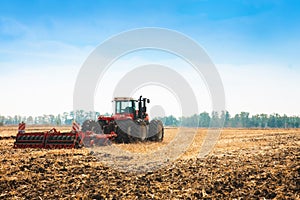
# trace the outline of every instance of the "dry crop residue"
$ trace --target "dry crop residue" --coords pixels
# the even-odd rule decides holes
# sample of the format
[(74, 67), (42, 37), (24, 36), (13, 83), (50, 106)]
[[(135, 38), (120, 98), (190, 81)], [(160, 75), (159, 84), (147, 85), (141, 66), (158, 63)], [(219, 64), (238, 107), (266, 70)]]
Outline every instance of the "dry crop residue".
[[(198, 150), (197, 146), (201, 145), (205, 136), (205, 130), (200, 128), (189, 149), (175, 162), (159, 170), (137, 175), (120, 172), (101, 163), (96, 156), (90, 153), (88, 149), (68, 150), (12, 149), (14, 139), (0, 140), (0, 199), (72, 199), (76, 198), (89, 199), (192, 199), (274, 199), (300, 199), (300, 129), (253, 130), (241, 129), (223, 129), (221, 136), (212, 153), (204, 159), (196, 158)], [(139, 144), (119, 145), (120, 147), (130, 151), (147, 151), (152, 148), (159, 148), (159, 145), (165, 145), (175, 137), (171, 135), (176, 133), (176, 129), (166, 130), (166, 137), (164, 142), (160, 144)]]

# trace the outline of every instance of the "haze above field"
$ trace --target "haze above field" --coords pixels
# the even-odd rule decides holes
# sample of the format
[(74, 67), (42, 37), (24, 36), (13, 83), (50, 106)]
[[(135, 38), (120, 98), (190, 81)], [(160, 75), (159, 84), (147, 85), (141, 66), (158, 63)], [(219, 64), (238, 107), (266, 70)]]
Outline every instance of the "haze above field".
[[(0, 4), (0, 89), (2, 93), (0, 103), (0, 115), (40, 115), (46, 113), (58, 114), (73, 109), (73, 93), (75, 81), (81, 66), (90, 53), (103, 41), (118, 33), (132, 29), (146, 27), (159, 27), (171, 29), (178, 31), (193, 39), (204, 48), (216, 66), (222, 79), (225, 90), (227, 109), (231, 114), (247, 111), (252, 114), (261, 113), (276, 113), (292, 115), (300, 115), (300, 95), (299, 91), (300, 81), (300, 64), (299, 60), (300, 44), (300, 22), (299, 1), (176, 1), (89, 1), (8, 1), (2, 0)], [(114, 88), (119, 80), (129, 71), (138, 66), (151, 63), (156, 63), (166, 65), (182, 74), (191, 86), (198, 101), (198, 110), (211, 112), (210, 95), (202, 79), (195, 75), (192, 67), (179, 57), (163, 52), (151, 50), (135, 52), (121, 58), (112, 65), (99, 83), (95, 98), (95, 110), (102, 113), (111, 112), (111, 101)], [(136, 98), (141, 94), (148, 97), (152, 100), (150, 106), (160, 105), (164, 110), (154, 110), (168, 115), (173, 114), (178, 117), (181, 113), (179, 103), (172, 93), (161, 87), (155, 86), (148, 86), (138, 90), (133, 94)]]

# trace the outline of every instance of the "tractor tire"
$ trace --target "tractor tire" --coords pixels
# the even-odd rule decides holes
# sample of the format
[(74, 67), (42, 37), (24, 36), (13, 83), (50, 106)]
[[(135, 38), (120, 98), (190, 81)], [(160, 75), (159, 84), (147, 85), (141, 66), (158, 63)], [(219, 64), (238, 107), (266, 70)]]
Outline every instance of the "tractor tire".
[(144, 141), (147, 139), (148, 128), (147, 124), (143, 121), (144, 122), (139, 123), (140, 128), (139, 132), (140, 131), (139, 135), (138, 140), (139, 141), (143, 142)]
[(117, 143), (131, 143), (130, 135), (128, 135), (128, 130), (130, 126), (131, 120), (127, 119), (129, 120), (116, 120), (114, 125), (115, 127), (115, 131), (117, 135), (117, 137), (113, 140)]
[(82, 127), (82, 131), (84, 132), (91, 131), (97, 134), (102, 134), (103, 132), (101, 126), (96, 121), (92, 120), (87, 120), (83, 122)]
[(130, 143), (141, 142), (145, 141), (147, 137), (148, 127), (145, 121), (137, 121), (135, 122), (129, 119), (127, 120), (122, 120), (116, 121), (117, 126), (117, 130), (116, 132), (118, 136), (117, 137), (115, 140), (116, 142), (121, 143)]
[(145, 121), (137, 121), (135, 122), (131, 121), (130, 126), (128, 128), (128, 133), (130, 140), (131, 143), (138, 142), (142, 142), (146, 140), (147, 139), (148, 127)]
[(149, 131), (148, 138), (150, 141), (162, 142), (164, 137), (164, 130), (163, 123), (159, 120), (152, 120), (150, 123), (149, 127)]
[(123, 127), (122, 129), (118, 126), (116, 127), (116, 131), (117, 137), (113, 140), (117, 143), (130, 143), (130, 139), (128, 134), (123, 130)]

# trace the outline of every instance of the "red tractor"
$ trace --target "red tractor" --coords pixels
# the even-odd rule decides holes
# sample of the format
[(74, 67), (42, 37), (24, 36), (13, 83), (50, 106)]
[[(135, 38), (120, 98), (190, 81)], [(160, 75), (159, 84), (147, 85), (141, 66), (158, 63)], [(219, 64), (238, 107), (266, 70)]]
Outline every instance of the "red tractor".
[[(149, 118), (147, 112), (146, 104), (150, 103), (150, 99), (140, 97), (137, 101), (132, 98), (126, 97), (116, 97), (113, 101), (115, 106), (114, 115), (112, 116), (102, 116), (102, 115), (98, 117), (98, 124), (96, 121), (90, 120), (85, 121), (82, 126), (82, 131), (92, 131), (96, 133), (110, 134), (113, 132), (117, 134), (117, 137), (113, 140), (119, 143), (130, 143), (138, 141), (153, 141), (162, 142), (164, 135), (164, 130), (163, 123), (159, 120), (152, 120), (149, 123)], [(138, 104), (137, 109), (136, 108), (136, 103)]]

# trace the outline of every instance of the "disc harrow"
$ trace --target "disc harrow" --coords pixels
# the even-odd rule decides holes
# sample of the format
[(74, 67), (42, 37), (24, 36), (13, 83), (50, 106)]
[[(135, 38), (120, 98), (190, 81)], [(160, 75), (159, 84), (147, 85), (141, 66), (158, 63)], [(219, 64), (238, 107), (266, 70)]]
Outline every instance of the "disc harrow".
[(16, 140), (14, 144), (14, 148), (34, 148), (57, 149), (63, 149), (80, 148), (84, 146), (89, 147), (107, 145), (111, 144), (108, 142), (118, 136), (114, 133), (108, 134), (97, 134), (91, 131), (85, 131), (87, 132), (80, 131), (80, 126), (75, 122), (73, 122), (72, 129), (70, 132), (62, 132), (58, 131), (54, 128), (48, 131), (40, 132), (25, 132), (25, 123), (20, 123), (18, 133), (16, 137)]

